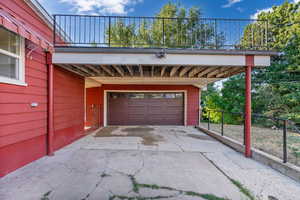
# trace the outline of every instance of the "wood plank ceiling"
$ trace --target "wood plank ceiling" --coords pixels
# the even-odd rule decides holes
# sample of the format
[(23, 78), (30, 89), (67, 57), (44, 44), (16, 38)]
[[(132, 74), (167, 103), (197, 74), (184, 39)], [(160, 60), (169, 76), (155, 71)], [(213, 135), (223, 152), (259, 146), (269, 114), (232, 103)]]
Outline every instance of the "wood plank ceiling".
[(92, 65), (84, 64), (86, 65), (70, 64), (56, 64), (65, 69), (84, 77), (167, 77), (190, 78), (226, 78), (239, 73), (244, 72), (244, 67), (232, 67), (228, 66), (224, 67), (217, 67), (212, 66), (208, 67), (200, 66), (159, 66), (155, 65), (151, 66), (145, 65)]

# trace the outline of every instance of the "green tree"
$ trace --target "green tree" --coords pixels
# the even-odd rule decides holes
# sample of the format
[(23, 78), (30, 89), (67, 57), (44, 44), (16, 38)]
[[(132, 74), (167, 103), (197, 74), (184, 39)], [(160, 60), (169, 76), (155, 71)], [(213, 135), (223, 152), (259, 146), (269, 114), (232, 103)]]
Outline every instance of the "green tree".
[[(275, 49), (283, 54), (273, 59), (270, 67), (262, 69), (255, 69), (252, 74), (253, 75), (252, 104), (253, 112), (273, 117), (279, 117), (291, 119), (300, 125), (300, 3), (290, 3), (286, 1), (283, 5), (273, 7), (270, 12), (263, 12), (258, 16), (258, 20), (264, 20), (268, 20), (268, 44), (270, 49)], [(220, 109), (230, 112), (242, 112), (244, 109), (244, 90), (245, 86), (244, 79), (244, 73), (230, 78), (224, 82), (223, 87), (220, 91), (221, 104), (218, 103)], [(263, 21), (259, 21), (245, 27), (244, 31), (244, 35), (241, 40), (241, 45), (245, 47), (251, 46), (256, 41), (261, 41), (265, 35), (260, 34), (256, 29), (264, 23)], [(205, 99), (211, 99), (206, 97)]]
[(188, 47), (201, 48), (210, 48), (221, 47), (224, 42), (224, 35), (220, 32), (215, 37), (214, 28), (214, 24), (208, 23), (201, 19), (201, 11), (199, 7), (194, 7), (187, 9), (177, 4), (170, 2), (163, 6), (155, 17), (157, 18), (144, 18), (140, 19), (136, 18), (129, 19), (123, 18), (117, 18), (111, 22), (111, 31), (107, 30), (106, 34), (107, 42), (110, 40), (111, 46), (128, 47), (156, 47), (177, 48), (184, 48)]

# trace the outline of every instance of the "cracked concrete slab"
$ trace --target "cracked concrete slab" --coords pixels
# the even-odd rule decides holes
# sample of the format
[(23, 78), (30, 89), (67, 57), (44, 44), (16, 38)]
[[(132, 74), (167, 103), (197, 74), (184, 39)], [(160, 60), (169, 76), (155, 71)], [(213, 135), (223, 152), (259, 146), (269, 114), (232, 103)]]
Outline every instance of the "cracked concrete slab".
[[(282, 175), (268, 167), (246, 158), (242, 155), (227, 147), (194, 128), (190, 127), (162, 126), (164, 127), (152, 126), (145, 129), (130, 127), (117, 127), (107, 130), (105, 134), (114, 134), (107, 137), (95, 137), (93, 133), (56, 152), (55, 156), (42, 158), (0, 179), (0, 199), (7, 200), (47, 200), (77, 200), (109, 200), (114, 196), (116, 200), (122, 197), (149, 197), (148, 199), (159, 196), (164, 197), (159, 199), (178, 200), (208, 200), (198, 195), (211, 194), (221, 198), (227, 197), (233, 200), (248, 199), (229, 179), (233, 179), (242, 183), (258, 200), (270, 200), (271, 197), (275, 197), (279, 200), (296, 200), (300, 195), (300, 184)], [(154, 134), (157, 140), (145, 144), (143, 140), (144, 134), (139, 138), (138, 130), (147, 130), (147, 134)], [(185, 195), (182, 191), (191, 191), (199, 196)], [(135, 132), (130, 134), (131, 129)]]

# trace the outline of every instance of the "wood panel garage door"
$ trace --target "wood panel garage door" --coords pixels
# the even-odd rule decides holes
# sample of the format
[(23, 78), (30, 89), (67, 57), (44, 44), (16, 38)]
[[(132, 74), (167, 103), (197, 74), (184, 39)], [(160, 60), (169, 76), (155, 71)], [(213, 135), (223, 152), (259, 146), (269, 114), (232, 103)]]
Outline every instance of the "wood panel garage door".
[(108, 94), (108, 125), (184, 125), (184, 93), (120, 93), (112, 92)]

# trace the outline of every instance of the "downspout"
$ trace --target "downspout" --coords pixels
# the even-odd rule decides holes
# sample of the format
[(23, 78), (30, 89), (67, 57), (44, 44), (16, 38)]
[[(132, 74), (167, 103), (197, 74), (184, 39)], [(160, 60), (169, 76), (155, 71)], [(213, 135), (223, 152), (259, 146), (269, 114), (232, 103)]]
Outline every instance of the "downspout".
[(245, 93), (245, 137), (245, 156), (247, 157), (251, 157), (251, 117), (252, 113), (251, 108), (251, 75), (252, 69), (254, 66), (254, 56), (252, 55), (246, 55), (246, 67), (245, 86), (246, 84)]
[(54, 129), (53, 120), (53, 97), (53, 73), (52, 54), (49, 52), (47, 52), (46, 55), (46, 61), (48, 69), (47, 72), (48, 70), (48, 114), (47, 139), (47, 154), (48, 156), (52, 156), (54, 155), (53, 144)]

